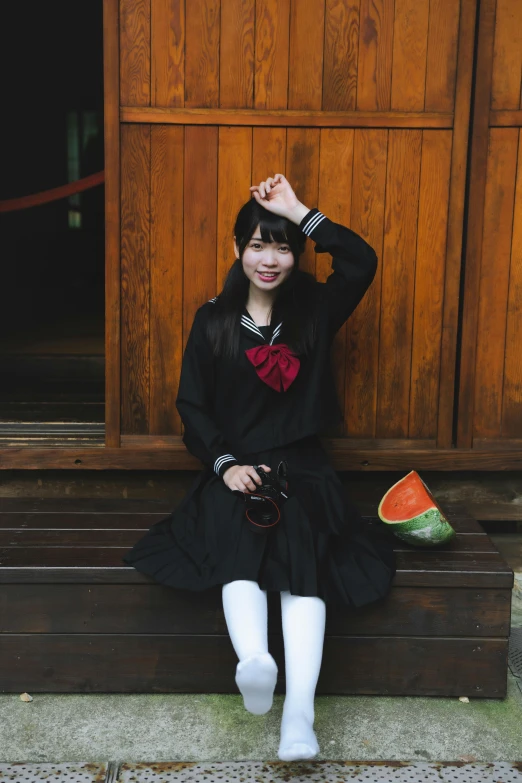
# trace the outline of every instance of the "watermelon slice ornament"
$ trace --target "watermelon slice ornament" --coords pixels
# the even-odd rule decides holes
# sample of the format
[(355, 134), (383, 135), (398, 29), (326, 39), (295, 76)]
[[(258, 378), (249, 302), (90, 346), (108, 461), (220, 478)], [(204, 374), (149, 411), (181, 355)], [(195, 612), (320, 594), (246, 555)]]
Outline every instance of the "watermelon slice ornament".
[(413, 470), (389, 489), (381, 500), (378, 509), (378, 515), (381, 520), (388, 525), (396, 536), (407, 543), (416, 546), (431, 547), (447, 543), (455, 536), (455, 532), (425, 484), (417, 473)]

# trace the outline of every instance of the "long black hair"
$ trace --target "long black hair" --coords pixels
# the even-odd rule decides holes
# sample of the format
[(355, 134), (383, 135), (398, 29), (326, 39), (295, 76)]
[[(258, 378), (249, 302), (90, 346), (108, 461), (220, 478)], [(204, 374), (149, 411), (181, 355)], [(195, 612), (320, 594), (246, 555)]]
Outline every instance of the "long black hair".
[(317, 317), (317, 286), (314, 276), (299, 269), (299, 259), (304, 251), (306, 236), (296, 224), (267, 210), (253, 198), (242, 206), (237, 216), (234, 231), (240, 256), (229, 270), (222, 289), (213, 305), (207, 324), (207, 335), (215, 355), (235, 359), (239, 354), (240, 319), (248, 298), (250, 281), (244, 271), (241, 258), (258, 225), (263, 242), (288, 243), (294, 258), (294, 265), (289, 275), (278, 288), (271, 315), (272, 321), (276, 325), (283, 321), (283, 326), (277, 342), (285, 342), (297, 355), (309, 354), (315, 341)]

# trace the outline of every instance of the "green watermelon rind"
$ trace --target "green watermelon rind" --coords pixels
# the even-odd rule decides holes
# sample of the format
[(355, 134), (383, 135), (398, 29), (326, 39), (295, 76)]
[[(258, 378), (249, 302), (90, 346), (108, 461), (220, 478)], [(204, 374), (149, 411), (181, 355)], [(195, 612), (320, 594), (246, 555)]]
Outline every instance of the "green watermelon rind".
[(390, 527), (395, 535), (406, 543), (419, 546), (437, 546), (448, 542), (455, 536), (455, 532), (453, 528), (441, 514), (437, 508), (434, 507), (412, 519), (401, 522), (386, 522)]

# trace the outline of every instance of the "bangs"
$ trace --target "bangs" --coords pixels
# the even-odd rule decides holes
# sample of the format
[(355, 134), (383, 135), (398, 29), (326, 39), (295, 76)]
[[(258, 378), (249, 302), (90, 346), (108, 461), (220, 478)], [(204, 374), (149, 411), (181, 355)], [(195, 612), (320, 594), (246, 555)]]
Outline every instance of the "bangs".
[(285, 219), (278, 216), (274, 216), (275, 219), (261, 219), (259, 223), (260, 232), (263, 242), (268, 243), (272, 242), (281, 243), (289, 243), (289, 238), (287, 232), (287, 222)]

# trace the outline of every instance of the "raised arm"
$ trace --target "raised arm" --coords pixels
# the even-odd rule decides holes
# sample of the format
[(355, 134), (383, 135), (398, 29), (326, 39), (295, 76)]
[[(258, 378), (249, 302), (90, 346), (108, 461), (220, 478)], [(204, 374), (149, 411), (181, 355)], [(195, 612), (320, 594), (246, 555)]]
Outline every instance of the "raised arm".
[(325, 283), (321, 283), (332, 334), (335, 334), (356, 308), (373, 280), (377, 269), (378, 260), (374, 249), (359, 235), (347, 227), (332, 221), (316, 208), (312, 208), (304, 217), (299, 225), (302, 231), (316, 243), (315, 253), (329, 252), (332, 256), (332, 271)]
[(176, 400), (176, 406), (185, 427), (183, 441), (189, 452), (199, 459), (221, 477), (228, 468), (238, 464), (223, 435), (214, 422), (211, 411), (214, 395), (214, 369), (213, 356), (204, 329), (203, 314), (200, 308), (196, 314), (183, 357), (178, 394)]
[(316, 208), (310, 209), (300, 202), (285, 176), (277, 172), (274, 177), (269, 177), (258, 185), (250, 188), (255, 199), (267, 210), (280, 215), (297, 224), (302, 231), (316, 243), (315, 252), (328, 252), (333, 256), (332, 267), (333, 271), (325, 283), (320, 283), (324, 297), (325, 311), (329, 321), (331, 333), (335, 334), (357, 306), (374, 278), (377, 267), (377, 257), (375, 251), (365, 240), (352, 230), (340, 224), (333, 222)]

